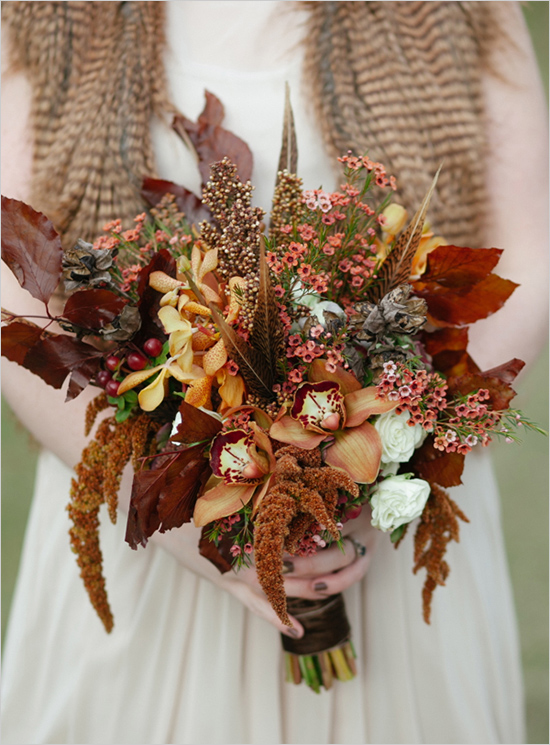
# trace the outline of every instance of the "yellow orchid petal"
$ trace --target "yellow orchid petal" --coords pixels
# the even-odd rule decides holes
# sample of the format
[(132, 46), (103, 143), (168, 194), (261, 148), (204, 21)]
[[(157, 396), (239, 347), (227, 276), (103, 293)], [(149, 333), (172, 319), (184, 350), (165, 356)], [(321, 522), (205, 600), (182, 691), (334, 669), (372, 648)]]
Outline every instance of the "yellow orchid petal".
[(170, 334), (179, 331), (187, 331), (191, 334), (192, 327), (189, 321), (181, 316), (179, 312), (174, 308), (170, 304), (159, 309), (158, 316), (161, 321), (166, 332)]
[(200, 267), (201, 263), (201, 252), (196, 242), (193, 246), (191, 256), (191, 270), (195, 278), (199, 276)]
[(217, 247), (206, 251), (202, 262), (200, 270), (196, 275), (201, 283), (206, 274), (216, 269), (218, 262), (218, 251)]
[(177, 306), (179, 299), (179, 294), (177, 288), (166, 293), (160, 300), (160, 306), (163, 307), (169, 305), (175, 307)]
[(209, 348), (213, 346), (216, 342), (216, 338), (205, 333), (199, 330), (194, 333), (192, 337), (192, 347), (194, 351), (204, 351)]
[(178, 357), (177, 362), (178, 365), (181, 370), (187, 373), (191, 371), (193, 364), (194, 356), (192, 347), (190, 343), (187, 343), (182, 349), (182, 350)]
[(193, 301), (188, 301), (185, 305), (183, 309), (186, 312), (202, 316), (210, 316), (211, 312), (209, 308), (203, 305)]
[(206, 406), (210, 409), (210, 396), (213, 378), (206, 376), (204, 377), (190, 382), (188, 390), (185, 397), (185, 402), (198, 408), (202, 406)]
[(241, 405), (245, 394), (245, 387), (243, 379), (240, 375), (233, 376), (228, 374), (225, 369), (218, 372), (218, 383), (221, 376), (223, 380), (219, 388), (219, 393), (222, 399), (221, 411)]
[(230, 324), (234, 322), (237, 318), (241, 307), (240, 298), (242, 297), (241, 292), (244, 288), (245, 284), (244, 278), (240, 277), (232, 277), (229, 281), (230, 296), (229, 307), (229, 312), (226, 321)]
[(162, 364), (156, 367), (130, 373), (120, 384), (116, 395), (120, 395), (142, 383), (162, 368)]
[(203, 368), (206, 374), (212, 376), (227, 362), (227, 352), (223, 341), (221, 338), (213, 347), (206, 352), (203, 359)]
[(171, 277), (164, 272), (158, 271), (150, 273), (149, 279), (149, 283), (152, 288), (164, 294), (181, 286), (184, 284), (180, 281)]
[(206, 283), (201, 283), (199, 287), (204, 297), (207, 302), (220, 303), (221, 299), (219, 295), (210, 287)]
[(162, 402), (165, 396), (166, 390), (166, 380), (167, 368), (163, 367), (158, 376), (152, 383), (141, 391), (138, 395), (139, 406), (145, 411), (152, 411), (158, 407)]

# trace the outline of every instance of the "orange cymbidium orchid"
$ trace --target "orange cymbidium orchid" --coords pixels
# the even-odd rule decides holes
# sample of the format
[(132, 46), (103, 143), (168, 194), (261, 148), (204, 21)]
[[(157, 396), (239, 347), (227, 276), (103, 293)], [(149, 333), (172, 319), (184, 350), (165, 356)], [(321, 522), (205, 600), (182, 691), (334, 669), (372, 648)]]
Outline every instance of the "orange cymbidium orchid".
[(208, 490), (197, 500), (193, 517), (196, 526), (201, 527), (213, 521), (235, 513), (255, 497), (256, 508), (269, 488), (270, 474), (274, 471), (276, 463), (269, 437), (265, 431), (254, 422), (250, 422), (251, 432), (241, 429), (233, 430), (217, 435), (212, 444), (210, 455), (210, 463), (214, 476), (223, 480)]
[(274, 423), (270, 429), (270, 436), (277, 440), (305, 449), (314, 449), (329, 438), (330, 442), (324, 450), (324, 460), (328, 465), (344, 470), (357, 483), (372, 483), (378, 475), (382, 450), (379, 434), (367, 420), (371, 416), (391, 411), (397, 406), (396, 402), (377, 397), (377, 387), (363, 388), (352, 374), (339, 367), (335, 373), (326, 373), (322, 360), (316, 360), (309, 375), (315, 381), (302, 383), (296, 391), (290, 413)]

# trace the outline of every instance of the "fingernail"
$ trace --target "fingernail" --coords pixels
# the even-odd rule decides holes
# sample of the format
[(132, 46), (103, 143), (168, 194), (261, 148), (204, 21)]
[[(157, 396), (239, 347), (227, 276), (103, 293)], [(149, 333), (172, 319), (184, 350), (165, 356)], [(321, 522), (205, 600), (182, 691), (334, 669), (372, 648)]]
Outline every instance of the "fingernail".
[(292, 637), (294, 638), (298, 638), (300, 635), (297, 629), (293, 628), (289, 628), (288, 630), (287, 628), (287, 634)]
[(294, 571), (294, 566), (293, 562), (284, 560), (286, 561), (283, 561), (283, 569), (281, 573), (286, 574), (290, 573)]
[(314, 590), (320, 592), (327, 590), (328, 588), (327, 584), (323, 582), (319, 582), (314, 585)]

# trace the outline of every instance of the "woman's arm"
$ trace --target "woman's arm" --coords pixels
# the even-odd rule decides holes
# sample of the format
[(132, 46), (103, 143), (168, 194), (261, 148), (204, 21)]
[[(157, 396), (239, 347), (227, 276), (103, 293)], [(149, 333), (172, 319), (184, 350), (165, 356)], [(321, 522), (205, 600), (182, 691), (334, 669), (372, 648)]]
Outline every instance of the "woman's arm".
[(536, 359), (548, 337), (548, 135), (547, 106), (538, 68), (527, 29), (519, 5), (515, 3), (503, 3), (502, 25), (511, 42), (505, 41), (492, 52), (491, 67), (498, 75), (487, 70), (483, 78), (488, 134), (487, 182), (489, 219), (484, 238), (484, 246), (504, 248), (504, 252), (495, 270), (500, 275), (520, 284), (499, 313), (473, 325), (470, 332), (470, 353), (482, 369), (488, 369), (515, 357), (523, 359), (528, 365)]

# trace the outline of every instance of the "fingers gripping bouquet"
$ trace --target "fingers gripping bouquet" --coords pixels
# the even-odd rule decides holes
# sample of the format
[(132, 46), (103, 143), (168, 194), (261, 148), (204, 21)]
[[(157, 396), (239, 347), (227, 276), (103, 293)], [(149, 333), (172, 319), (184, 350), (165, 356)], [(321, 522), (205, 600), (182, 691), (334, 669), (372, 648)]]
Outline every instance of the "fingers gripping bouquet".
[[(77, 468), (68, 509), (72, 524), (70, 538), (89, 596), (108, 632), (114, 625), (104, 583), (98, 532), (100, 506), (106, 502), (110, 518), (116, 521), (118, 489), (123, 468), (131, 459), (135, 472), (125, 538), (131, 547), (145, 546), (152, 533), (177, 528), (191, 520), (203, 529), (199, 551), (225, 572), (254, 562), (262, 588), (282, 622), (289, 625), (289, 610), (302, 620), (307, 633), (301, 641), (282, 638), (287, 654), (287, 679), (316, 689), (355, 675), (354, 651), (341, 595), (317, 602), (285, 597), (283, 555), (311, 555), (334, 542), (342, 546), (342, 524), (363, 508), (372, 510), (372, 523), (398, 545), (411, 522), (416, 521), (413, 572), (425, 569), (424, 618), (429, 624), (431, 595), (450, 573), (444, 558), (447, 543), (460, 537), (458, 520), (468, 520), (445, 490), (459, 483), (465, 457), (476, 444), (487, 445), (495, 435), (513, 439), (513, 425), (532, 425), (508, 405), (515, 394), (510, 385), (524, 363), (516, 359), (483, 373), (468, 354), (468, 325), (498, 310), (516, 286), (492, 273), (502, 251), (449, 246), (430, 231), (426, 217), (433, 186), (409, 224), (404, 210), (384, 196), (397, 186), (381, 164), (349, 153), (340, 158), (345, 179), (339, 191), (304, 190), (296, 172), (296, 150), (290, 108), (286, 110), (284, 142), (268, 233), (264, 233), (263, 211), (251, 205), (251, 155), (246, 145), (221, 127), (223, 108), (209, 93), (206, 107), (197, 124), (179, 116), (173, 125), (196, 148), (204, 182), (202, 201), (177, 185), (146, 178), (143, 193), (155, 206), (127, 231), (115, 220), (94, 243), (65, 248), (48, 219), (23, 203), (2, 198), (2, 255), (25, 289), (46, 304), (46, 328), (3, 310), (2, 353), (60, 389), (68, 376), (67, 399), (75, 398), (88, 383), (102, 389), (89, 407), (85, 425), (89, 433), (99, 413), (106, 410)], [(51, 315), (47, 303), (61, 278), (71, 293), (60, 316)], [(54, 333), (50, 326), (55, 320), (65, 333)], [(220, 157), (209, 169), (213, 151)]]

